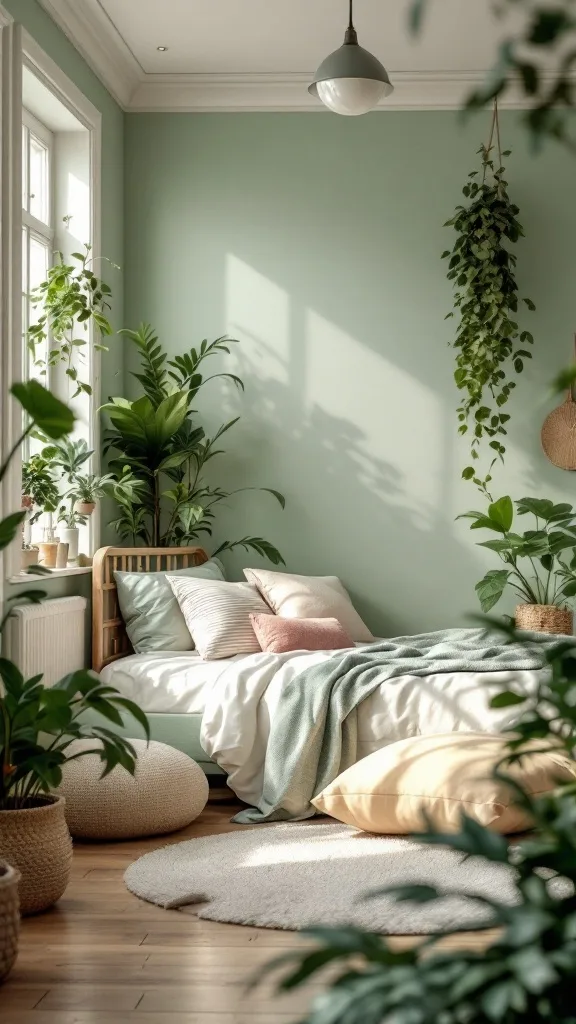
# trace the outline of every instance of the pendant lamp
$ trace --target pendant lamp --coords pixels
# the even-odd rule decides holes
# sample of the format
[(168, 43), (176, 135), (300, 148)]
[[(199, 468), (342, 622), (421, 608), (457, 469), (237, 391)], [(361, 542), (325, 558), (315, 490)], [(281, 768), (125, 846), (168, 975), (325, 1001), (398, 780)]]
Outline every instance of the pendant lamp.
[(308, 90), (311, 95), (316, 96), (332, 111), (344, 115), (353, 116), (363, 114), (377, 107), (380, 100), (393, 92), (393, 88), (386, 70), (377, 58), (358, 44), (358, 38), (353, 23), (353, 0), (349, 0), (349, 24), (345, 34), (344, 44), (325, 59), (318, 69), (313, 81)]

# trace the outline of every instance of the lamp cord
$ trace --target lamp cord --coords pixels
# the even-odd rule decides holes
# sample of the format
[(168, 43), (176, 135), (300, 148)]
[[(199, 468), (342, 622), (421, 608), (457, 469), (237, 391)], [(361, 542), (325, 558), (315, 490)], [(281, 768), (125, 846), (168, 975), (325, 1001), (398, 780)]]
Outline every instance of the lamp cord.
[(349, 28), (353, 30), (353, 0), (349, 0)]

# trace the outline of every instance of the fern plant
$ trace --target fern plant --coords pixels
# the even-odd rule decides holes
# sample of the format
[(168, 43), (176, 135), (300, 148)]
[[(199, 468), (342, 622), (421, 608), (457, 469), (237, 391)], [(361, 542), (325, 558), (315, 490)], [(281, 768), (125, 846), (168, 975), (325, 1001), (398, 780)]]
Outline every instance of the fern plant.
[[(117, 488), (115, 495), (120, 515), (110, 524), (122, 539), (148, 546), (176, 546), (190, 544), (212, 534), (218, 506), (234, 495), (253, 488), (242, 488), (231, 491), (209, 485), (205, 479), (205, 470), (209, 462), (223, 453), (220, 442), (224, 434), (234, 427), (239, 417), (224, 423), (210, 439), (197, 421), (192, 404), (200, 388), (216, 378), (230, 379), (241, 391), (245, 388), (238, 375), (226, 372), (203, 376), (203, 364), (215, 355), (228, 354), (236, 340), (222, 337), (210, 342), (204, 340), (198, 348), (169, 359), (151, 326), (144, 324), (136, 331), (126, 330), (122, 332), (134, 345), (140, 357), (140, 371), (133, 373), (145, 394), (134, 402), (115, 397), (102, 408), (112, 426), (105, 432), (104, 447), (110, 457), (109, 469), (119, 481), (128, 470), (140, 485), (137, 494), (124, 495)], [(254, 551), (278, 565), (285, 563), (278, 549), (264, 538), (248, 535), (239, 539), (222, 543), (214, 554), (237, 547)], [(284, 496), (272, 488), (257, 488), (272, 495), (283, 509), (285, 503)]]

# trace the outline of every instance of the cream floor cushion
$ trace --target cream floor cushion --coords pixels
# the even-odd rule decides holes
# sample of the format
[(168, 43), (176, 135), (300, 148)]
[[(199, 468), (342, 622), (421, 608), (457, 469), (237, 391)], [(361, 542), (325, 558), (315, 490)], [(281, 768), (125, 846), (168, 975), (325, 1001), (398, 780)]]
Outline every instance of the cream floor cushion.
[[(67, 763), (63, 769), (63, 779), (59, 790), (66, 800), (65, 815), (72, 836), (85, 839), (117, 840), (168, 833), (184, 828), (201, 813), (208, 799), (208, 783), (202, 768), (183, 752), (160, 742), (134, 739), (131, 742), (138, 754), (135, 775), (131, 776), (123, 767), (117, 766), (105, 778), (101, 779), (102, 763), (97, 753), (90, 754)], [(94, 749), (101, 741), (75, 740), (68, 748), (70, 753)]]
[[(446, 831), (458, 831), (462, 811), (494, 831), (504, 834), (526, 831), (532, 825), (525, 811), (514, 805), (514, 792), (503, 782), (491, 777), (494, 769), (505, 753), (506, 741), (502, 736), (479, 733), (451, 733), (411, 738), (393, 743), (369, 755), (346, 770), (312, 801), (318, 810), (348, 824), (369, 832), (383, 834), (404, 834), (421, 831), (425, 824), (422, 813), (424, 809), (436, 827)], [(575, 766), (561, 751), (530, 754), (504, 770), (533, 795), (551, 791), (559, 780), (574, 780)]]

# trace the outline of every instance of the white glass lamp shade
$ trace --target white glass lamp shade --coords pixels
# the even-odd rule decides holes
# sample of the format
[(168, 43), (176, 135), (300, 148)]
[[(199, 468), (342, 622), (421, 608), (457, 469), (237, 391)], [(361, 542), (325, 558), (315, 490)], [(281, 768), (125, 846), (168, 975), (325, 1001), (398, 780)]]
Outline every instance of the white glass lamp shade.
[(370, 79), (356, 78), (340, 78), (317, 82), (317, 94), (324, 105), (334, 112), (343, 115), (352, 116), (364, 114), (377, 107), (381, 99), (385, 97), (392, 88), (384, 82)]
[[(369, 52), (353, 41), (349, 41), (327, 57), (320, 66), (308, 91), (319, 98), (330, 110), (340, 114), (351, 116), (364, 114), (376, 107), (381, 99), (393, 93), (393, 87), (384, 66)], [(356, 35), (350, 36), (347, 32), (347, 38), (356, 39)]]

